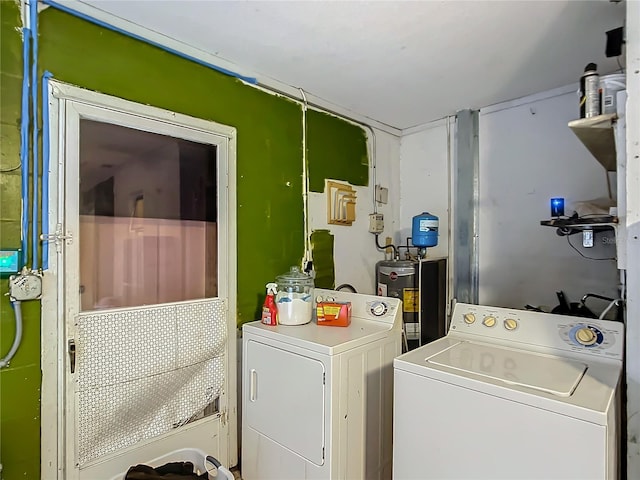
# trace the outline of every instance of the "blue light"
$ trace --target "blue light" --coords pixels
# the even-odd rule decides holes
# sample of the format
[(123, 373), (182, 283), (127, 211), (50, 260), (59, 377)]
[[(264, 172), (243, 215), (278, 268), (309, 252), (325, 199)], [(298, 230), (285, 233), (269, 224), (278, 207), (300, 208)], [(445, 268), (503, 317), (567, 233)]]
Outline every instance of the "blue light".
[(554, 217), (559, 217), (564, 215), (564, 198), (552, 198), (550, 202), (551, 202), (551, 216)]

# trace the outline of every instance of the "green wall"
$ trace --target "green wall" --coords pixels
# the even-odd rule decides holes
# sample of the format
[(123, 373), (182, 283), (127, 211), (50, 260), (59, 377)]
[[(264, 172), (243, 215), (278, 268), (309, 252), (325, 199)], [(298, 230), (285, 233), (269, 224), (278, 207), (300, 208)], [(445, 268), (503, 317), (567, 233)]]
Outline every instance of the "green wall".
[[(27, 302), (22, 304), (24, 320), (22, 343), (9, 367), (0, 371), (0, 461), (3, 465), (2, 478), (9, 480), (17, 478), (39, 478), (40, 408), (40, 325), (39, 302)], [(0, 247), (20, 248), (20, 214), (21, 169), (13, 169), (20, 164), (20, 112), (22, 80), (22, 47), (21, 34), (16, 29), (20, 24), (19, 8), (12, 2), (0, 1), (0, 172)], [(15, 328), (14, 317), (7, 297), (8, 283), (4, 278), (0, 282), (0, 357), (5, 357), (13, 341)]]
[(346, 181), (353, 185), (364, 186), (368, 185), (369, 166), (365, 131), (361, 127), (347, 122), (338, 120), (334, 116), (324, 113), (312, 110), (307, 112), (307, 158), (309, 165), (309, 187), (312, 192), (324, 192), (324, 179), (334, 179)]
[[(298, 103), (260, 91), (237, 80), (125, 36), (97, 26), (52, 8), (48, 8), (39, 15), (39, 68), (51, 71), (55, 79), (122, 98), (233, 126), (237, 129), (237, 146), (238, 324), (257, 318), (264, 295), (264, 285), (299, 262), (304, 251), (302, 180), (302, 110)], [(9, 368), (0, 371), (0, 455), (3, 479), (39, 479), (40, 411), (40, 306), (38, 302), (24, 303), (24, 340)], [(368, 181), (365, 133), (361, 128), (330, 115), (309, 111), (307, 129), (310, 182), (314, 191), (322, 191), (325, 177), (365, 185)], [(0, 167), (3, 171), (19, 164), (22, 61), (19, 9), (14, 2), (3, 0), (0, 4), (1, 33), (0, 42)], [(0, 174), (0, 242), (2, 247), (17, 247), (20, 243), (20, 169)], [(323, 284), (333, 278), (333, 243), (325, 231), (314, 238), (314, 244), (323, 245), (313, 257)], [(0, 298), (0, 356), (9, 350), (13, 338), (13, 318), (7, 296)], [(2, 280), (0, 294), (6, 293), (7, 282)]]

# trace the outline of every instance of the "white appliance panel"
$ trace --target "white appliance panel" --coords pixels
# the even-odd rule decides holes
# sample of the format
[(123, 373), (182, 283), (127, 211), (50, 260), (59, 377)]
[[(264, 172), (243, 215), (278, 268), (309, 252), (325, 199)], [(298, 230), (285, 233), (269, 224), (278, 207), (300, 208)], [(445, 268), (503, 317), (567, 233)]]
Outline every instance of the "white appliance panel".
[(586, 480), (607, 478), (605, 455), (607, 448), (607, 427), (594, 424), (524, 404), (507, 400), (477, 391), (423, 377), (412, 373), (395, 370), (394, 428), (394, 445), (401, 444), (401, 448), (394, 448), (393, 477), (398, 480), (457, 479), (491, 480), (502, 479)]
[[(458, 303), (452, 315), (449, 335), (462, 336), (469, 340), (507, 345), (512, 347), (557, 354), (564, 356), (569, 356), (575, 353), (588, 355), (591, 359), (595, 356), (607, 359), (622, 360), (624, 345), (624, 326), (619, 322), (543, 313), (531, 311)], [(593, 344), (581, 345), (576, 335), (583, 329), (588, 329), (596, 334), (596, 340)]]
[(572, 394), (588, 368), (585, 363), (548, 355), (533, 353), (515, 349), (488, 345), (465, 341), (461, 342), (427, 359), (428, 363), (451, 368), (464, 373), (470, 373), (497, 380), (512, 385), (517, 385), (547, 392), (558, 396), (567, 397)]
[(325, 420), (324, 415), (324, 386), (325, 367), (320, 361), (250, 340), (246, 345), (247, 351), (246, 357), (248, 377), (245, 381), (249, 400), (245, 403), (248, 423), (252, 428), (277, 443), (317, 465), (322, 465), (324, 461)]

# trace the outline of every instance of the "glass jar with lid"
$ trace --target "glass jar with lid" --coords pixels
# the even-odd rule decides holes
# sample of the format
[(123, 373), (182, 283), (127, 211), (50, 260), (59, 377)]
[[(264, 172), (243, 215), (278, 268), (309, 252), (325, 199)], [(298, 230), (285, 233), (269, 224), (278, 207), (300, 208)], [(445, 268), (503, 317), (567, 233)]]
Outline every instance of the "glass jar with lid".
[(284, 325), (302, 325), (310, 322), (312, 318), (313, 304), (313, 293), (314, 283), (312, 277), (304, 273), (296, 266), (292, 266), (288, 272), (276, 277), (276, 281), (278, 289), (276, 296), (276, 303), (278, 314), (278, 323)]

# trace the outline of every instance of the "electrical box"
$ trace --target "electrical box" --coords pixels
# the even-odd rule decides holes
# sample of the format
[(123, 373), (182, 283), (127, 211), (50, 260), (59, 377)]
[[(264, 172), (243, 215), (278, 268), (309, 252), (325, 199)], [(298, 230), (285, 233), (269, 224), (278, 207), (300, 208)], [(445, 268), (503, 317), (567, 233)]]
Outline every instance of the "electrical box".
[(42, 294), (42, 278), (38, 273), (31, 272), (9, 276), (9, 294), (11, 301), (22, 301), (39, 299)]
[(383, 214), (378, 213), (374, 213), (369, 215), (369, 233), (379, 234), (384, 231), (384, 225)]
[(7, 278), (12, 275), (18, 274), (20, 270), (21, 256), (21, 249), (2, 249), (0, 252), (0, 278)]
[(387, 204), (388, 202), (388, 188), (384, 187), (380, 185), (376, 185), (375, 188), (375, 197), (377, 202), (383, 204)]

